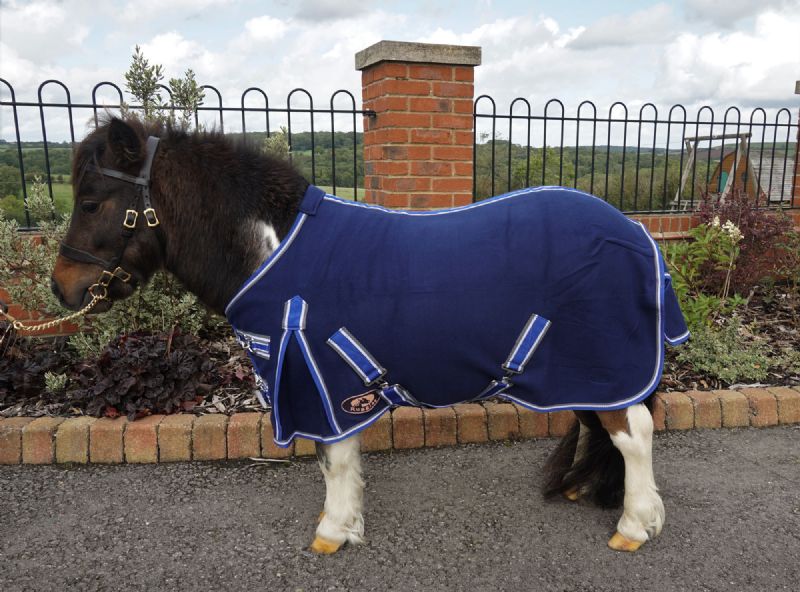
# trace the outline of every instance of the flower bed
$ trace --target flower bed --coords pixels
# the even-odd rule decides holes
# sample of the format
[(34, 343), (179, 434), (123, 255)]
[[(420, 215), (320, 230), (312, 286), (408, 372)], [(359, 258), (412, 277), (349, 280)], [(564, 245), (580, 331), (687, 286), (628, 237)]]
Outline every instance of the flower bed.
[[(209, 315), (196, 299), (165, 275), (157, 275), (148, 287), (140, 289), (134, 297), (114, 305), (111, 311), (84, 322), (88, 332), (68, 337), (44, 339), (21, 338), (0, 347), (0, 417), (56, 415), (126, 416), (131, 419), (156, 413), (231, 413), (261, 409), (253, 393), (254, 381), (249, 361), (230, 335), (223, 319)], [(710, 390), (740, 385), (800, 385), (800, 236), (785, 216), (753, 208), (746, 195), (733, 193), (723, 205), (708, 197), (699, 213), (705, 222), (691, 231), (692, 241), (665, 245), (665, 257), (693, 337), (685, 346), (668, 351), (660, 391)], [(54, 314), (59, 308), (49, 291), (48, 280), (62, 229), (58, 224), (44, 224), (42, 240), (34, 244), (16, 232), (13, 223), (0, 219), (0, 281), (15, 298)], [(43, 188), (38, 201), (45, 203)]]

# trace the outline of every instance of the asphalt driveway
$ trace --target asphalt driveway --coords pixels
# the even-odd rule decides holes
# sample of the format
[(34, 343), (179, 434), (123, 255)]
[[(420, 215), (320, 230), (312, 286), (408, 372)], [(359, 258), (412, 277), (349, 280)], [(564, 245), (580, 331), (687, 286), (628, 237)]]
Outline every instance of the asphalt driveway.
[(800, 577), (800, 427), (680, 432), (657, 435), (654, 464), (668, 514), (663, 536), (632, 555), (614, 553), (605, 547), (619, 513), (566, 502), (544, 503), (539, 493), (541, 466), (555, 441), (548, 440), (369, 455), (365, 458), (367, 545), (345, 549), (334, 557), (318, 557), (306, 551), (322, 501), (324, 483), (314, 461), (253, 467), (243, 462), (156, 465), (0, 467), (0, 591), (29, 590), (596, 590), (796, 590)]

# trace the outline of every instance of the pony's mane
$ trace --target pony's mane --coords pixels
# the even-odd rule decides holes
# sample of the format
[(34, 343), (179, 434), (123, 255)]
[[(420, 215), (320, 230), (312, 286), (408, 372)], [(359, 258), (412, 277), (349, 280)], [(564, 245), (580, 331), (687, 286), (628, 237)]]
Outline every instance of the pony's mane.
[(112, 120), (119, 119), (134, 129), (138, 137), (143, 140), (150, 136), (156, 136), (175, 144), (189, 147), (213, 144), (226, 152), (233, 153), (251, 162), (257, 161), (283, 176), (289, 177), (302, 176), (291, 162), (268, 154), (262, 151), (260, 147), (243, 135), (235, 137), (227, 135), (215, 127), (208, 130), (189, 130), (183, 125), (153, 120), (145, 120), (132, 112), (119, 116), (106, 112), (98, 118), (98, 124), (77, 147), (74, 155), (72, 175), (79, 183), (88, 164), (99, 166), (98, 160), (103, 155), (108, 139), (108, 127)]
[(77, 180), (75, 187), (79, 186), (88, 165), (99, 166), (99, 159), (104, 153), (108, 138), (108, 126), (113, 119), (120, 119), (135, 129), (139, 137), (146, 137), (151, 134), (161, 136), (164, 132), (164, 126), (156, 122), (150, 122), (146, 123), (132, 113), (121, 117), (106, 112), (98, 118), (96, 127), (82, 140), (75, 150), (72, 165), (72, 177)]

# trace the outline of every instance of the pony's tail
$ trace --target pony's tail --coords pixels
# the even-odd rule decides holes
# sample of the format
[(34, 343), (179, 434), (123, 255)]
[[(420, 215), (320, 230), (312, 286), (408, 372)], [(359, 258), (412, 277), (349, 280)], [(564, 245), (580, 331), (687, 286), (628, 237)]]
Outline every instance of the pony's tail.
[(620, 452), (613, 444), (608, 433), (603, 427), (596, 413), (592, 412), (580, 412), (581, 422), (590, 430), (584, 456), (574, 463), (578, 441), (580, 426), (577, 421), (568, 434), (563, 437), (547, 461), (545, 467), (546, 480), (543, 489), (545, 499), (570, 493), (579, 492), (580, 497), (588, 500), (601, 507), (620, 507), (624, 497), (624, 460)]

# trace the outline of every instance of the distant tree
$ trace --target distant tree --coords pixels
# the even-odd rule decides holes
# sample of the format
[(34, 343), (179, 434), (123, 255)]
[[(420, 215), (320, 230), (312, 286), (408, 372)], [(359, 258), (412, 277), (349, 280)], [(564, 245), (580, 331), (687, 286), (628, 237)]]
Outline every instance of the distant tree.
[(0, 164), (0, 196), (15, 196), (21, 194), (21, 184), (19, 171), (17, 168), (4, 164)]

